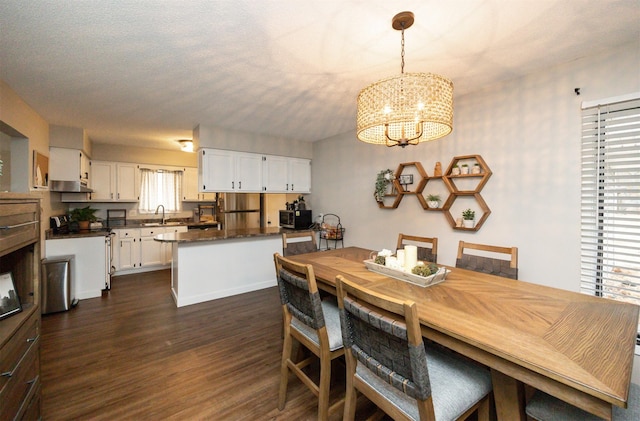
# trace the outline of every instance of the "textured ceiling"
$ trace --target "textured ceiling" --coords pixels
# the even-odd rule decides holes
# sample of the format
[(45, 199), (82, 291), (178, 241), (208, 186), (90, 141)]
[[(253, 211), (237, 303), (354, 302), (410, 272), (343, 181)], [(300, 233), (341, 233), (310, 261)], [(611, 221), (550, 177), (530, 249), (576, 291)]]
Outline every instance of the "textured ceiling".
[(532, 0), (459, 0), (435, 1), (343, 0), (339, 1), (263, 0), (163, 0), (44, 1), (2, 0), (0, 7), (0, 77), (49, 123), (84, 128), (93, 142), (136, 145), (178, 150), (176, 139), (191, 138), (193, 128), (198, 124), (313, 142), (355, 129), (355, 100), (360, 89), (376, 80), (400, 73), (400, 33), (391, 28), (391, 18), (400, 11), (411, 10), (417, 21), (406, 33), (406, 72), (436, 72), (453, 80), (456, 98), (497, 81), (511, 79), (640, 39), (640, 0)]

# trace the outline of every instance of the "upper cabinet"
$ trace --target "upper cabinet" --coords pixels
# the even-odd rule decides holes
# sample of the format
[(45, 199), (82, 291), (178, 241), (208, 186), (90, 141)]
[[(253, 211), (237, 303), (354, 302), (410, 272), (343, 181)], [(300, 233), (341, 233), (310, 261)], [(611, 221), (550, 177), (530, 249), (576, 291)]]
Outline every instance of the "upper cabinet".
[(91, 161), (91, 176), (92, 182), (91, 187), (93, 191), (90, 195), (91, 201), (98, 201), (102, 202), (107, 201), (137, 202), (139, 197), (139, 185), (140, 181), (139, 166), (133, 163), (127, 163), (100, 161)]
[(216, 193), (202, 193), (198, 191), (198, 168), (192, 167), (185, 167), (183, 170), (182, 189), (183, 201), (188, 202), (212, 202), (216, 200)]
[(269, 155), (265, 155), (263, 159), (263, 170), (264, 192), (285, 193), (309, 193), (311, 186), (311, 161), (307, 159), (285, 157)]
[(56, 181), (79, 181), (83, 184), (88, 184), (89, 176), (89, 159), (85, 153), (81, 150), (55, 147), (49, 147), (49, 179)]
[(209, 149), (201, 149), (199, 152), (199, 190), (203, 192), (262, 192), (262, 155), (256, 154), (223, 150)]

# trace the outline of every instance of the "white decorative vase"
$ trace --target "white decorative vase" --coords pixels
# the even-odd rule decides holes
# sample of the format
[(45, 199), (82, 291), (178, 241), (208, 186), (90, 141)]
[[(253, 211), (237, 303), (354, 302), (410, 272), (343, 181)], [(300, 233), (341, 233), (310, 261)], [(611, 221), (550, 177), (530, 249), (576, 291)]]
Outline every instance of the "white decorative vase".
[(452, 175), (458, 175), (460, 174), (460, 170), (459, 167), (454, 167), (452, 170)]
[(472, 174), (480, 174), (481, 172), (480, 166), (478, 165), (474, 165), (472, 168)]
[(467, 166), (463, 166), (460, 168), (461, 174), (468, 174), (469, 172), (469, 167)]
[(471, 220), (463, 219), (463, 226), (466, 228), (474, 228), (475, 221), (473, 220)]
[(439, 208), (440, 206), (439, 201), (428, 201), (428, 206), (431, 208)]

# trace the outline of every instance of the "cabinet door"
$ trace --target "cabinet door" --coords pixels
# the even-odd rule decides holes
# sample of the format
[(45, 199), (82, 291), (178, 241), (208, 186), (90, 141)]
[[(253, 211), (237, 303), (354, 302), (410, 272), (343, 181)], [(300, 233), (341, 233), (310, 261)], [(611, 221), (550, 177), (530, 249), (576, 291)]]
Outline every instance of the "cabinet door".
[(236, 183), (234, 177), (234, 168), (235, 162), (233, 152), (224, 150), (206, 149), (202, 149), (199, 154), (199, 181), (198, 190), (202, 192), (235, 191)]
[(285, 193), (289, 192), (289, 167), (288, 169), (289, 162), (288, 158), (279, 156), (266, 155), (263, 160), (263, 174), (264, 192)]
[(199, 201), (198, 188), (198, 172), (197, 168), (184, 168), (183, 172), (182, 185), (182, 190), (183, 201)]
[(81, 174), (81, 165), (82, 153), (80, 150), (54, 147), (49, 147), (49, 154), (50, 163), (49, 170), (49, 180), (60, 180), (79, 181), (83, 179), (83, 174)]
[[(177, 243), (162, 242), (162, 246), (163, 260), (164, 258), (163, 264), (170, 265), (172, 261), (172, 253), (174, 243), (177, 247)], [(184, 226), (180, 226), (176, 227), (172, 227), (164, 228), (164, 233), (179, 233), (188, 231), (188, 227)]]
[(291, 189), (293, 192), (304, 193), (310, 193), (311, 185), (311, 161), (307, 159), (289, 158), (289, 180), (291, 185)]
[(139, 169), (137, 164), (129, 163), (119, 163), (116, 165), (117, 175), (117, 200), (122, 201), (136, 202), (139, 198)]
[(91, 201), (109, 201), (114, 200), (116, 174), (115, 173), (115, 164), (111, 162), (91, 161), (90, 165), (91, 169), (91, 187), (93, 191), (91, 194)]
[(238, 192), (258, 192), (262, 191), (262, 155), (249, 153), (236, 153), (235, 162), (236, 160), (236, 176), (237, 184), (234, 190)]
[(162, 243), (154, 240), (153, 236), (149, 237), (141, 237), (140, 244), (140, 267), (151, 266), (156, 265), (160, 265), (164, 264), (164, 259)]
[(113, 263), (116, 271), (133, 269), (139, 267), (140, 257), (140, 243), (139, 239), (140, 235), (140, 229), (117, 229), (113, 230), (115, 236), (113, 246)]

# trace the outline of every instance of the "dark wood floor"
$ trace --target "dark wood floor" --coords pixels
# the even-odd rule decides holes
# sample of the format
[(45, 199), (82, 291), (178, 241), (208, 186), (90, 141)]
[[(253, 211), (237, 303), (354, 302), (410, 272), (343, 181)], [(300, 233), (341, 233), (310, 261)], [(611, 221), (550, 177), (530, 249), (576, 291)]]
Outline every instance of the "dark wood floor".
[[(295, 378), (290, 380), (287, 404), (284, 411), (277, 411), (277, 401), (281, 347), (281, 311), (277, 289), (273, 288), (177, 309), (170, 295), (170, 275), (168, 270), (143, 274), (114, 277), (111, 291), (99, 298), (82, 300), (77, 308), (67, 312), (43, 316), (41, 362), (42, 384), (42, 412), (45, 421), (78, 419), (107, 420), (133, 419), (138, 420), (180, 419), (243, 420), (311, 420), (317, 417), (317, 401), (311, 392)], [(332, 390), (336, 394), (344, 393), (343, 378), (338, 380)], [(341, 419), (341, 414), (336, 414), (331, 420)], [(365, 402), (363, 413), (369, 412)]]

